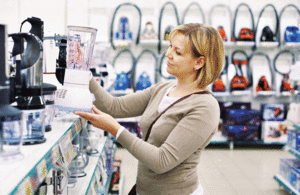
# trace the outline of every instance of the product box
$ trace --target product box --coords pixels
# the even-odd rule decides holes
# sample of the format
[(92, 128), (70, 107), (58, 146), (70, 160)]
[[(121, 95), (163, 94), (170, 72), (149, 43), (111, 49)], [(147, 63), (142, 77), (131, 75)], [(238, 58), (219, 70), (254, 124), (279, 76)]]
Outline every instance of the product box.
[(228, 140), (249, 140), (253, 141), (258, 140), (259, 128), (261, 127), (257, 126), (252, 126), (234, 125), (230, 125), (226, 127), (227, 130)]
[(280, 121), (263, 121), (262, 124), (262, 135), (261, 139), (266, 143), (272, 143), (274, 142), (279, 143), (283, 143), (283, 144), (287, 143), (288, 139), (287, 131), (287, 126)]
[(219, 102), (220, 109), (221, 113), (221, 118), (224, 120), (226, 117), (226, 111), (231, 109), (242, 110), (247, 110), (245, 109), (250, 110), (251, 108), (251, 103), (249, 102)]
[(289, 130), (288, 128), (287, 135), (287, 146), (289, 146), (291, 148), (296, 150), (296, 131), (294, 130)]
[(300, 188), (300, 168), (298, 167), (293, 167), (291, 168), (290, 183), (294, 188), (295, 189), (299, 192)]
[(286, 112), (284, 104), (262, 104), (261, 108), (262, 112), (262, 119), (265, 121), (284, 121), (285, 117), (285, 112)]
[(291, 174), (292, 168), (299, 168), (300, 166), (300, 159), (280, 159), (280, 163), (279, 174), (280, 175), (288, 182), (292, 181), (291, 180)]
[(256, 126), (260, 126), (261, 124), (261, 112), (257, 110), (252, 110), (244, 109), (246, 110), (235, 109), (231, 109), (226, 111), (226, 117), (225, 121), (226, 125), (233, 125)]
[(296, 151), (300, 152), (300, 132), (298, 131), (296, 131), (296, 135), (295, 138), (296, 136), (295, 147)]

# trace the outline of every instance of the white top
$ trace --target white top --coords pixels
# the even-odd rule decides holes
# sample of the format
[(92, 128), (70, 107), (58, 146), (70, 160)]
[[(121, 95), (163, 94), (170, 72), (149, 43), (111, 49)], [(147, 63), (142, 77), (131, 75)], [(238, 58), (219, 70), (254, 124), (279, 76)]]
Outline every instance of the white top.
[[(167, 96), (167, 95), (174, 86), (173, 86), (169, 88), (166, 92), (158, 108), (158, 112), (160, 113), (162, 112), (173, 103), (179, 99), (181, 98), (177, 97), (171, 97)], [(125, 128), (121, 126), (117, 133), (116, 138), (117, 139), (124, 129)]]

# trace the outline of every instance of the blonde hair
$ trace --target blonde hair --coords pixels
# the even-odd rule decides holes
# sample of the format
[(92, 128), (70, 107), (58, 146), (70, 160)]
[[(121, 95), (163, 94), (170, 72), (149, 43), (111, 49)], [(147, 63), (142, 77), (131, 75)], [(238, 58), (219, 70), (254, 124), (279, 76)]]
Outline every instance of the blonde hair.
[(198, 57), (205, 56), (205, 64), (198, 72), (197, 76), (196, 81), (201, 88), (205, 87), (214, 82), (219, 76), (222, 70), (225, 58), (225, 54), (223, 41), (218, 31), (214, 28), (203, 24), (195, 23), (188, 24), (183, 24), (173, 29), (170, 34), (170, 40), (178, 34), (184, 34), (187, 38), (187, 42), (191, 45), (194, 57)]

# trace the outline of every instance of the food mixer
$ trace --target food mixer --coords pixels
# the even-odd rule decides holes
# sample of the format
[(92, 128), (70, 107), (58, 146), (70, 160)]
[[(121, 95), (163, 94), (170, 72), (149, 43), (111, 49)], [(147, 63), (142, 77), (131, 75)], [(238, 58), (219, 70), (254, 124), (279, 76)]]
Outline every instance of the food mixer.
[(0, 24), (0, 40), (2, 40), (0, 43), (0, 100), (1, 98), (0, 105), (0, 162), (3, 162), (11, 160), (22, 159), (23, 155), (20, 150), (22, 142), (22, 112), (18, 109), (11, 106), (9, 101), (10, 99), (10, 87), (8, 79), (9, 77), (9, 70), (7, 62), (8, 56), (7, 57), (8, 52), (6, 51), (7, 45), (7, 38), (6, 25)]
[(72, 26), (68, 26), (67, 45), (67, 67), (65, 70), (65, 74), (62, 88), (57, 91), (56, 98), (56, 106), (59, 110), (69, 112), (80, 111), (91, 112), (94, 99), (94, 95), (89, 91), (89, 82), (92, 75), (90, 70), (90, 66), (92, 59), (93, 52), (97, 29), (88, 27)]
[[(44, 99), (42, 95), (43, 71), (43, 48), (41, 40), (36, 35), (29, 33), (16, 33), (8, 35), (13, 39), (14, 43), (12, 54), (12, 57), (16, 57), (16, 74), (14, 79), (14, 86), (11, 95), (12, 104), (14, 105), (23, 112), (23, 128), (24, 126), (23, 135), (23, 144), (29, 144), (42, 143), (46, 141), (44, 136), (45, 130), (45, 104)], [(26, 47), (24, 50), (24, 40), (26, 43)]]

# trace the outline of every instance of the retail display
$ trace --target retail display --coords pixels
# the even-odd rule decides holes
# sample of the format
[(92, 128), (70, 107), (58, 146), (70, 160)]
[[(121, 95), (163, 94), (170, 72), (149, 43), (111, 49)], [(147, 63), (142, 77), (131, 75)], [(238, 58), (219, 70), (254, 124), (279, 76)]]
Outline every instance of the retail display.
[[(135, 82), (136, 88), (135, 86), (136, 91), (143, 90), (151, 86), (155, 81), (155, 83), (157, 82), (156, 69), (158, 62), (158, 60), (156, 54), (152, 51), (148, 49), (146, 49), (142, 51), (137, 58), (135, 64), (135, 75), (134, 75), (136, 83)], [(152, 59), (153, 57), (154, 64), (152, 63), (153, 64), (152, 67), (149, 61), (147, 61), (143, 63), (139, 63), (143, 57), (143, 56), (147, 56), (145, 55), (149, 56), (150, 55)], [(146, 58), (144, 59), (148, 59), (150, 58)]]
[[(16, 57), (21, 60), (16, 60), (16, 65), (17, 69), (15, 79), (15, 87), (14, 85), (15, 92), (10, 95), (14, 97), (14, 103), (23, 113), (24, 122), (23, 141), (24, 144), (42, 143), (46, 141), (44, 136), (45, 130), (45, 103), (44, 99), (42, 95), (43, 71), (43, 57), (42, 59), (43, 48), (41, 40), (36, 36), (30, 33), (15, 33), (8, 36), (13, 38), (14, 44), (12, 55)], [(24, 39), (26, 42), (26, 47), (24, 50)]]
[[(28, 22), (31, 26), (31, 28), (29, 32), (39, 37), (39, 38), (43, 43), (43, 72), (43, 81), (44, 81), (46, 77), (48, 81), (53, 82), (56, 84), (55, 81), (57, 81), (56, 79), (50, 76), (50, 77), (44, 76), (47, 71), (47, 69), (49, 69), (55, 66), (55, 63), (51, 62), (54, 64), (49, 63), (48, 66), (44, 66), (48, 64), (46, 64), (46, 59), (44, 59), (45, 55), (44, 38), (44, 23), (40, 18), (34, 17), (30, 17), (32, 18), (28, 18), (21, 23), (20, 31), (22, 31), (22, 26), (23, 28), (24, 23)], [(46, 104), (45, 111), (45, 130), (46, 132), (51, 131), (51, 123), (53, 119), (55, 111), (54, 102), (55, 104), (54, 94), (57, 88), (56, 85), (55, 85), (48, 83), (43, 82), (42, 85), (42, 94), (44, 99)], [(54, 76), (52, 71), (50, 75)], [(46, 101), (45, 99), (46, 97), (47, 99)], [(53, 44), (52, 47), (54, 47)]]
[(157, 34), (154, 29), (153, 25), (151, 21), (148, 21), (146, 24), (144, 29), (141, 35), (141, 39), (148, 40), (157, 40), (158, 38)]
[(261, 115), (260, 111), (254, 110), (237, 110), (231, 109), (233, 110), (227, 110), (224, 125), (225, 123), (225, 127), (223, 132), (227, 135), (229, 140), (258, 140), (259, 138), (260, 129), (261, 123)]
[(56, 62), (56, 69), (55, 74), (57, 79), (61, 85), (64, 83), (65, 71), (65, 70), (67, 67), (66, 59), (67, 57), (67, 50), (66, 52), (67, 44), (67, 37), (65, 36), (55, 36), (56, 46), (60, 47), (59, 48), (59, 51), (58, 58)]
[(262, 135), (261, 139), (266, 143), (280, 143), (285, 144), (287, 141), (287, 126), (281, 121), (263, 121), (262, 124)]
[[(285, 92), (293, 92), (294, 90), (294, 84), (289, 78), (289, 74), (291, 71), (291, 65), (292, 67), (295, 63), (295, 56), (291, 51), (287, 50), (283, 50), (276, 54), (273, 61), (273, 66), (276, 73), (276, 88), (277, 94), (283, 95), (288, 94), (286, 95), (290, 95)], [(282, 64), (282, 63), (279, 65), (276, 63), (279, 57), (283, 55), (287, 55), (291, 56), (292, 59), (284, 60), (291, 63), (289, 64)]]
[(121, 17), (119, 21), (119, 26), (118, 24), (119, 28), (118, 31), (116, 33), (115, 38), (118, 40), (126, 40), (131, 41), (133, 39), (132, 32), (130, 30), (129, 19), (126, 17)]
[[(158, 46), (158, 54), (162, 53), (161, 52), (161, 45), (162, 40), (161, 36), (162, 28), (162, 19), (164, 11), (167, 5), (173, 6), (172, 7), (174, 10), (177, 23), (177, 24), (173, 26), (175, 26), (180, 24), (178, 13), (176, 6), (173, 2), (167, 1), (169, 2), (164, 3), (164, 4), (160, 10), (159, 20), (158, 31), (158, 41), (159, 39)], [(165, 35), (169, 33), (167, 32), (166, 34), (166, 30), (164, 33)], [(168, 38), (168, 36), (164, 36), (164, 38)], [(169, 26), (172, 24), (168, 24)], [(164, 39), (167, 40), (169, 39)]]
[(116, 70), (116, 63), (119, 57), (127, 53), (130, 55), (131, 61), (131, 67), (128, 69), (127, 67), (127, 72), (125, 69), (119, 70), (120, 71), (116, 73), (117, 75), (113, 88), (111, 92), (115, 94), (123, 94), (130, 93), (130, 90), (135, 90), (134, 82), (135, 66), (135, 58), (131, 51), (132, 50), (126, 49), (122, 50), (115, 56), (115, 57), (112, 63), (113, 66)]
[[(113, 14), (110, 30), (110, 40), (111, 46), (115, 51), (116, 47), (114, 43), (114, 23), (116, 15), (119, 9), (123, 6), (129, 6), (133, 7), (138, 11), (139, 17), (139, 24), (137, 33), (136, 38), (136, 45), (138, 45), (139, 44), (141, 28), (141, 18), (142, 16), (140, 8), (136, 5), (132, 3), (123, 3), (119, 5), (118, 5)], [(124, 17), (120, 18), (119, 32), (117, 33), (118, 35), (116, 38), (122, 37), (123, 40), (132, 39), (133, 39), (133, 37), (132, 33), (128, 33), (129, 30), (128, 19), (127, 17)]]
[[(254, 41), (255, 39), (255, 34), (253, 33), (255, 29), (255, 25), (254, 18), (251, 8), (246, 4), (244, 3), (242, 3), (238, 5), (235, 11), (234, 17), (233, 20), (233, 27), (232, 32), (231, 41), (235, 42), (238, 41)], [(239, 10), (242, 7), (246, 7), (249, 12), (252, 26), (250, 28), (248, 27), (243, 27), (240, 29), (238, 37), (236, 35), (236, 22)]]
[(0, 24), (0, 40), (4, 40), (0, 44), (0, 56), (2, 56), (0, 59), (0, 98), (1, 100), (0, 107), (0, 162), (2, 163), (6, 161), (17, 160), (23, 158), (23, 154), (22, 154), (20, 149), (22, 144), (23, 133), (22, 118), (22, 112), (18, 109), (14, 107), (10, 106), (10, 93), (9, 76), (8, 59), (6, 47), (7, 45), (7, 32), (6, 25)]
[(202, 19), (202, 23), (205, 24), (205, 16), (203, 11), (199, 3), (195, 2), (190, 3), (185, 9), (182, 17), (182, 19), (181, 24), (185, 24), (186, 23), (185, 20), (186, 16), (191, 8), (192, 6), (196, 6), (198, 9), (201, 15)]
[[(227, 16), (228, 20), (226, 21), (229, 21), (227, 26), (226, 27), (224, 26), (225, 24), (224, 20), (219, 19), (220, 17), (220, 15), (216, 15), (216, 17), (218, 20), (218, 24), (216, 25), (215, 26), (219, 32), (224, 42), (230, 41), (231, 40), (228, 35), (231, 33), (228, 33), (232, 28), (231, 19), (232, 21), (232, 14), (230, 9), (227, 5), (223, 4), (216, 4), (210, 9), (209, 14), (209, 24), (212, 25), (213, 25), (212, 18), (216, 12), (214, 12), (216, 8), (217, 9), (221, 9), (219, 8), (225, 9), (228, 15)], [(221, 16), (225, 15), (224, 16), (224, 18), (226, 18), (226, 14), (222, 14)], [(223, 13), (222, 12), (218, 10), (220, 12), (217, 12), (218, 14)], [(226, 31), (224, 30), (227, 29)], [(227, 31), (227, 34), (226, 32)]]
[(285, 106), (283, 103), (269, 103), (265, 104), (262, 104), (261, 108), (262, 112), (262, 120), (267, 121), (284, 121), (285, 119), (285, 115), (286, 111)]
[[(232, 78), (228, 78), (231, 80), (230, 89), (231, 92), (238, 91), (248, 91), (249, 83), (249, 71), (250, 73), (248, 62), (249, 64), (249, 59), (245, 51), (241, 50), (237, 50), (233, 52), (231, 56), (232, 64), (235, 68), (235, 74)], [(243, 72), (243, 67), (241, 66), (246, 66), (246, 68), (247, 74)], [(243, 56), (244, 57), (237, 57), (235, 56), (239, 54)]]
[[(287, 26), (285, 27), (284, 38), (285, 44), (288, 43), (292, 43), (299, 42), (300, 40), (300, 36), (299, 29), (297, 23), (292, 26)], [(279, 15), (280, 23), (280, 27), (283, 23), (281, 22), (282, 18), (282, 15), (286, 12), (287, 8), (294, 8), (297, 12), (298, 17), (300, 15), (300, 11), (298, 7), (293, 4), (289, 4), (285, 6), (284, 6), (281, 11)], [(282, 43), (281, 39), (281, 35), (279, 34), (279, 41), (280, 45)], [(280, 33), (280, 31), (278, 32)]]
[(69, 112), (82, 111), (91, 112), (92, 104), (94, 100), (93, 94), (90, 93), (89, 88), (89, 83), (91, 75), (90, 68), (93, 52), (97, 29), (93, 28), (76, 26), (68, 26), (67, 54), (67, 67), (65, 73), (64, 82), (62, 88), (57, 91), (56, 100), (56, 106), (59, 110)]
[[(258, 37), (258, 33), (259, 25), (261, 18), (263, 14), (267, 9), (268, 7), (272, 8), (273, 13), (274, 11), (275, 19), (275, 28), (274, 33), (271, 29), (270, 24), (267, 24), (267, 26), (263, 27), (260, 38), (260, 42), (274, 42), (278, 41), (279, 25), (279, 17), (276, 8), (271, 4), (266, 4), (262, 9), (259, 15), (255, 30), (255, 35), (256, 39)], [(256, 48), (256, 44), (257, 40), (255, 40), (255, 50)]]
[(220, 74), (219, 78), (214, 82), (212, 86), (212, 90), (214, 93), (219, 92), (225, 92), (226, 90), (226, 86), (227, 86), (226, 82), (226, 78), (229, 64), (228, 60), (228, 56), (225, 56), (225, 64), (224, 64), (222, 72)]
[[(300, 39), (299, 26), (294, 13), (300, 14), (297, 3), (284, 5), (280, 12), (277, 8), (279, 4), (274, 1), (260, 7), (252, 2), (238, 4), (235, 10), (231, 10), (233, 4), (215, 4), (209, 7), (196, 2), (191, 3), (167, 1), (159, 4), (160, 8), (150, 2), (138, 6), (132, 3), (122, 3), (114, 9), (100, 5), (92, 7), (93, 3), (88, 5), (88, 18), (77, 22), (90, 25), (96, 28), (77, 26), (58, 26), (66, 35), (52, 34), (44, 35), (44, 22), (38, 17), (26, 18), (21, 24), (20, 33), (5, 34), (5, 26), (0, 24), (0, 51), (1, 56), (7, 56), (9, 47), (5, 48), (5, 36), (13, 39), (8, 43), (12, 45), (11, 59), (0, 58), (0, 156), (2, 183), (6, 186), (0, 185), (0, 194), (44, 193), (87, 194), (121, 194), (123, 178), (120, 167), (121, 160), (114, 158), (117, 140), (94, 127), (85, 127), (86, 123), (83, 119), (71, 117), (71, 112), (80, 110), (90, 112), (94, 98), (88, 87), (92, 75), (102, 87), (114, 96), (119, 96), (143, 90), (161, 81), (176, 79), (165, 70), (167, 60), (165, 48), (170, 32), (178, 25), (193, 21), (214, 26), (219, 32), (224, 42), (226, 56), (222, 71), (217, 80), (210, 86), (220, 105), (221, 116), (218, 133), (222, 139), (212, 140), (211, 144), (229, 144), (232, 150), (231, 144), (276, 147), (286, 144), (284, 149), (295, 155), (298, 159), (280, 159), (279, 174), (274, 177), (286, 190), (285, 184), (296, 194), (300, 193), (300, 109), (299, 98), (300, 62), (297, 56)], [(137, 137), (142, 137), (137, 117), (132, 121), (118, 119), (119, 123)], [(107, 29), (101, 27), (101, 32), (107, 31), (107, 42), (96, 42), (97, 29), (105, 20), (112, 20), (107, 22)], [(24, 159), (30, 168), (23, 169), (14, 165), (8, 166), (7, 162)], [(6, 179), (16, 171), (21, 172), (16, 181), (9, 185)], [(24, 32), (26, 22), (31, 25), (30, 32)], [(95, 55), (96, 44), (100, 45), (100, 53)], [(177, 2), (184, 14), (179, 15), (176, 3)], [(71, 12), (69, 8), (65, 20), (75, 22), (68, 17)], [(64, 114), (55, 116), (58, 107)], [(40, 145), (26, 147), (21, 144), (36, 144)], [(141, 31), (141, 21), (146, 25)], [(139, 45), (140, 40), (146, 41)], [(153, 29), (158, 26), (157, 32)], [(254, 18), (258, 18), (255, 24)], [(158, 52), (152, 52), (157, 48)], [(125, 10), (120, 9), (126, 6)], [(64, 145), (65, 140), (69, 141)]]
[(52, 124), (55, 114), (55, 92), (57, 89), (58, 88), (54, 85), (47, 83), (43, 83), (42, 86), (42, 94), (46, 105), (45, 108), (45, 132), (47, 132), (51, 131), (52, 127), (51, 128)]
[[(266, 96), (273, 95), (275, 94), (274, 85), (274, 75), (270, 59), (268, 55), (262, 52), (254, 52), (251, 56), (249, 62), (250, 65), (252, 69), (253, 91), (253, 95), (256, 96), (261, 95)], [(267, 66), (256, 62), (255, 65), (251, 62), (255, 56), (259, 56), (264, 57), (267, 61)]]
[(285, 31), (284, 38), (285, 38), (285, 42), (300, 42), (300, 32), (298, 27), (294, 26), (288, 26)]

